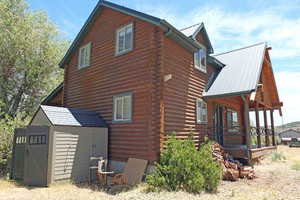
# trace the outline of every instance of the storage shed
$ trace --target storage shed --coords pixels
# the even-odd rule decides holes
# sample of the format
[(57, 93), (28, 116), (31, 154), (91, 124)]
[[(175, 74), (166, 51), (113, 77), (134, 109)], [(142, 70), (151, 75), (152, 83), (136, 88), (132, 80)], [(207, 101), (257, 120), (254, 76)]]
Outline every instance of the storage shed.
[(83, 110), (49, 106), (40, 106), (29, 125), (25, 128), (19, 128), (15, 130), (12, 164), (12, 179), (23, 180), (24, 184), (38, 186), (46, 186), (54, 182), (64, 180), (71, 180), (77, 182), (82, 182), (87, 181), (90, 177), (89, 169), (91, 157), (102, 157), (107, 158), (108, 138), (108, 129), (106, 124), (97, 113)]

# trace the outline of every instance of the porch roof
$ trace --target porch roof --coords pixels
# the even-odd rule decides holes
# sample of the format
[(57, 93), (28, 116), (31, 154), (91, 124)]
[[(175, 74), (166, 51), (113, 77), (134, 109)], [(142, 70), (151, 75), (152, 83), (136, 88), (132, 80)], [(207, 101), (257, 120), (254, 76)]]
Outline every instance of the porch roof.
[(226, 65), (220, 72), (215, 79), (211, 86), (204, 92), (203, 97), (207, 98), (212, 97), (217, 97), (234, 96), (244, 94), (248, 94), (256, 90), (257, 85), (259, 80), (263, 63), (265, 51), (266, 51), (266, 43), (259, 43), (254, 45), (216, 55), (214, 57)]

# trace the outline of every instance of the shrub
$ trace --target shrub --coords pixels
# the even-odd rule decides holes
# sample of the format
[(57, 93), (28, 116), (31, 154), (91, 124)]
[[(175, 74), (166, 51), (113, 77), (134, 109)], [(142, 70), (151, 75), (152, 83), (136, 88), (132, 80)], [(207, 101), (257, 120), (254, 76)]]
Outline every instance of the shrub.
[(295, 162), (291, 167), (291, 169), (298, 171), (300, 171), (300, 162)]
[(271, 153), (271, 160), (274, 162), (284, 160), (286, 160), (286, 158), (283, 154), (283, 153), (275, 151)]
[(0, 177), (5, 176), (7, 175), (9, 162), (11, 159), (12, 148), (14, 129), (16, 128), (24, 126), (27, 122), (26, 120), (22, 120), (18, 117), (13, 118), (7, 117), (3, 119), (0, 119)]
[(155, 164), (156, 169), (154, 173), (150, 174), (145, 178), (148, 185), (148, 191), (158, 191), (162, 190), (175, 191), (182, 190), (193, 193), (198, 193), (204, 190), (207, 191), (215, 191), (220, 181), (221, 173), (221, 166), (213, 159), (211, 146), (212, 142), (208, 141), (205, 142), (198, 151), (196, 150), (192, 135), (186, 140), (176, 139), (175, 134), (172, 134), (170, 138), (167, 140), (166, 147), (161, 153), (159, 162)]

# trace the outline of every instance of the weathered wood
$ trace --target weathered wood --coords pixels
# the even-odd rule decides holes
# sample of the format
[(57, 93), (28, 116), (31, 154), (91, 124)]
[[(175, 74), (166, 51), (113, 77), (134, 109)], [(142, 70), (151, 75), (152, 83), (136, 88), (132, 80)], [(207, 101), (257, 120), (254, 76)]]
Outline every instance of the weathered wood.
[(270, 113), (271, 125), (272, 139), (272, 145), (275, 146), (276, 146), (275, 134), (274, 121), (273, 112), (275, 111), (271, 110), (270, 109)]
[(244, 109), (244, 127), (246, 135), (246, 144), (248, 149), (252, 148), (251, 147), (250, 129), (249, 110), (249, 106), (248, 102), (247, 97), (243, 96), (242, 99), (243, 97)]
[(267, 110), (265, 110), (263, 111), (264, 115), (264, 121), (265, 131), (266, 135), (265, 133), (266, 146), (269, 146), (270, 145), (269, 136), (268, 125), (267, 114)]
[(259, 149), (261, 146), (261, 140), (260, 125), (259, 116), (259, 112), (256, 106), (255, 112), (256, 120), (256, 124), (257, 138), (257, 143)]

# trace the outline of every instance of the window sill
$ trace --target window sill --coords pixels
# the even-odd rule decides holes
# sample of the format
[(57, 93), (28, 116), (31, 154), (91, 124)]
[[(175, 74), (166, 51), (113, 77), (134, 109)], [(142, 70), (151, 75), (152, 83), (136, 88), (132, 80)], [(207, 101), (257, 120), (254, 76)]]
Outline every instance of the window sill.
[(132, 48), (129, 49), (121, 52), (115, 52), (115, 56), (120, 56), (128, 53), (132, 51), (134, 49)]
[(209, 122), (205, 121), (197, 121), (196, 123), (200, 125), (205, 125)]
[(82, 70), (90, 67), (90, 65), (86, 65), (88, 66), (81, 67), (77, 66), (77, 70)]
[(207, 73), (207, 70), (204, 70), (195, 66), (194, 66), (197, 70), (203, 73)]
[(132, 122), (131, 118), (130, 120), (112, 120), (112, 123), (115, 124), (119, 124), (132, 123)]

